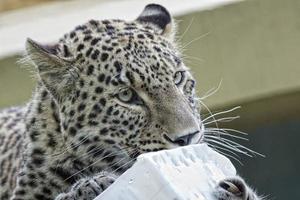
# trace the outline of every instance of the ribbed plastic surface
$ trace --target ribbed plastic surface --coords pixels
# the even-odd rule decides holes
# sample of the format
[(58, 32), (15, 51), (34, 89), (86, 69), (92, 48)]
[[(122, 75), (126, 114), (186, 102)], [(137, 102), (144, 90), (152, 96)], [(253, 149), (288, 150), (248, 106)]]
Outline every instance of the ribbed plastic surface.
[(121, 176), (116, 180), (117, 181), (94, 200), (213, 200), (212, 190), (218, 182), (226, 177), (235, 175), (236, 171), (229, 159), (214, 151), (205, 144), (200, 144), (198, 145), (192, 145), (171, 150), (167, 150), (144, 154), (138, 157), (137, 162)]

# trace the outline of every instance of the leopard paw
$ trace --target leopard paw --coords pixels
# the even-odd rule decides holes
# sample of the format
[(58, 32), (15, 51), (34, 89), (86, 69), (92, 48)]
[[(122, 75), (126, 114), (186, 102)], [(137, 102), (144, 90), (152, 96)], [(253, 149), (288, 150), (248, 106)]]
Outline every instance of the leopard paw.
[(214, 194), (217, 199), (218, 200), (261, 200), (245, 182), (243, 179), (238, 176), (235, 177), (229, 178), (228, 178), (219, 182), (219, 183), (215, 189)]
[(71, 190), (67, 193), (64, 193), (57, 196), (55, 200), (91, 200), (93, 199), (100, 194), (106, 189), (115, 181), (116, 177), (113, 175), (106, 172), (102, 172), (91, 178), (85, 178), (81, 179), (73, 185)]

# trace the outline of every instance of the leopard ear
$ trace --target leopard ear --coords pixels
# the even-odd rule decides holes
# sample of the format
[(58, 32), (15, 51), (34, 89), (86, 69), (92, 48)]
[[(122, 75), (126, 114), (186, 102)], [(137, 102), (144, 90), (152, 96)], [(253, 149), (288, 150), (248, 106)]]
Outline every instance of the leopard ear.
[(166, 8), (160, 5), (156, 4), (148, 4), (136, 20), (141, 23), (154, 26), (159, 32), (162, 35), (171, 40), (174, 40), (174, 37), (176, 33), (176, 26), (170, 14)]
[(62, 58), (58, 55), (58, 45), (42, 45), (38, 43), (33, 40), (28, 38), (26, 42), (26, 48), (27, 54), (32, 62), (36, 67), (41, 81), (54, 97), (58, 100), (60, 100), (75, 87), (75, 81), (78, 76), (77, 72), (75, 67), (73, 67), (73, 62), (69, 60)]

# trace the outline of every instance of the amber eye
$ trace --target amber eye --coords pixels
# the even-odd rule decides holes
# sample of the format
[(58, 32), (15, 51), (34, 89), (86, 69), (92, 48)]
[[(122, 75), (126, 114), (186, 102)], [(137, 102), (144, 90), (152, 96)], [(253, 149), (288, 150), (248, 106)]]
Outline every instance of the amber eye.
[(174, 75), (174, 82), (177, 86), (181, 84), (183, 82), (185, 73), (184, 71), (177, 71)]
[(121, 101), (125, 103), (131, 104), (135, 104), (139, 105), (143, 104), (143, 101), (142, 100), (134, 90), (130, 88), (126, 89), (125, 89), (121, 91), (117, 94), (117, 98)]

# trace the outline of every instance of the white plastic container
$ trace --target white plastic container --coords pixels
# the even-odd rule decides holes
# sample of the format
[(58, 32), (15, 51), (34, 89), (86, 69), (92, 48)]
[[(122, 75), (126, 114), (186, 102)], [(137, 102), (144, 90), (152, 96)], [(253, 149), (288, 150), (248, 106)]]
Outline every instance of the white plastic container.
[(214, 151), (205, 144), (198, 144), (174, 149), (144, 154), (138, 157), (136, 163), (128, 170), (116, 180), (117, 181), (94, 200), (213, 200), (212, 191), (219, 181), (227, 177), (236, 175), (236, 171), (229, 159)]

